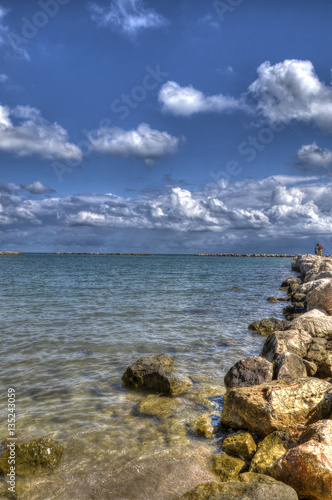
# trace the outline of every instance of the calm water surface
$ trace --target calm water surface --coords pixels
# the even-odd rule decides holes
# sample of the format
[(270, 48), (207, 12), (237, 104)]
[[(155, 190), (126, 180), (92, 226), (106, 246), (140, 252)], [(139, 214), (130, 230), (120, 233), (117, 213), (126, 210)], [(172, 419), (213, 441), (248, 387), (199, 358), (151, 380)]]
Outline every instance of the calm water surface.
[[(289, 258), (202, 258), (191, 256), (70, 256), (33, 254), (21, 256), (0, 256), (0, 329), (2, 354), (1, 383), (1, 409), (6, 408), (6, 389), (14, 386), (17, 392), (17, 433), (26, 440), (46, 435), (58, 440), (66, 447), (63, 459), (51, 475), (23, 482), (23, 498), (34, 499), (59, 498), (66, 499), (66, 483), (76, 484), (79, 497), (80, 478), (95, 471), (110, 472), (129, 461), (164, 455), (178, 457), (190, 449), (201, 445), (202, 440), (187, 432), (187, 425), (193, 418), (206, 413), (219, 415), (224, 373), (240, 358), (260, 353), (264, 338), (247, 330), (249, 322), (269, 316), (280, 317), (284, 303), (271, 304), (265, 300), (270, 295), (284, 295), (278, 289), (282, 280), (291, 275)], [(195, 383), (191, 391), (178, 399), (178, 409), (166, 418), (150, 417), (139, 413), (137, 406), (147, 395), (122, 388), (121, 377), (127, 366), (142, 356), (160, 353), (169, 353), (177, 369), (192, 376)], [(1, 429), (1, 439), (8, 437), (5, 424)], [(214, 438), (209, 444), (213, 449), (219, 445)], [(204, 402), (204, 395), (211, 398)]]

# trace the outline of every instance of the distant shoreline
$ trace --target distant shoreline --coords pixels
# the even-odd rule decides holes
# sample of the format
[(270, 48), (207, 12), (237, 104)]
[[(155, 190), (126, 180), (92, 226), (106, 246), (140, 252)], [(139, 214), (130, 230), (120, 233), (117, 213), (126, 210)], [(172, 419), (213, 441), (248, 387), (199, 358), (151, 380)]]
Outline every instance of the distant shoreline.
[(198, 254), (162, 254), (140, 253), (126, 253), (114, 252), (110, 253), (104, 252), (32, 252), (0, 251), (0, 255), (26, 255), (33, 254), (60, 255), (76, 255), (83, 256), (81, 255), (104, 256), (144, 256), (167, 255), (185, 255), (199, 257), (271, 257), (283, 257), (294, 258), (299, 254), (235, 254), (231, 253), (209, 254), (200, 253)]

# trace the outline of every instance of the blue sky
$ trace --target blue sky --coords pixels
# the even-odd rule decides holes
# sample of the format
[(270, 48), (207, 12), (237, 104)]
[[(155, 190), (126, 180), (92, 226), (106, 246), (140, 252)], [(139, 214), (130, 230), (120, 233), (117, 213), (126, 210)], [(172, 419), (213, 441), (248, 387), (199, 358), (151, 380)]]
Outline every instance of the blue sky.
[(332, 39), (330, 24), (332, 4), (326, 1), (202, 0), (101, 0), (76, 2), (72, 0), (0, 0), (0, 240), (2, 249), (29, 251), (121, 251), (187, 253), (233, 251), (310, 252), (317, 241), (321, 241), (326, 252), (332, 253), (331, 146), (332, 112), (331, 59), (328, 52)]

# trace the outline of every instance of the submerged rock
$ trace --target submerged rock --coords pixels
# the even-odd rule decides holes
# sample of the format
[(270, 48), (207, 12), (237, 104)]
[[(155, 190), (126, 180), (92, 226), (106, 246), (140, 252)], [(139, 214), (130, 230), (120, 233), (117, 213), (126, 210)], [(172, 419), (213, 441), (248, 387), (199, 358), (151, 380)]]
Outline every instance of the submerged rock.
[(283, 330), (286, 326), (287, 328), (288, 322), (286, 321), (271, 317), (272, 318), (266, 318), (252, 323), (247, 327), (251, 331), (256, 331), (259, 333), (266, 335), (278, 330)]
[[(64, 448), (60, 443), (50, 438), (40, 438), (21, 444), (17, 444), (15, 448), (15, 461), (16, 473), (21, 476), (29, 476), (46, 472), (50, 470), (57, 465), (62, 456)], [(6, 474), (10, 471), (10, 466), (8, 463), (8, 458), (10, 454), (10, 449), (8, 448), (0, 460), (0, 471), (2, 474)]]
[(221, 424), (233, 428), (248, 429), (250, 432), (265, 436), (276, 430), (300, 423), (309, 424), (324, 418), (329, 418), (332, 412), (332, 386), (328, 382), (319, 379), (306, 377), (298, 380), (279, 380), (252, 387), (233, 388), (228, 390), (224, 399), (224, 404), (221, 416)]
[(218, 474), (219, 479), (223, 482), (225, 482), (237, 477), (242, 470), (246, 465), (244, 461), (240, 459), (229, 456), (224, 452), (218, 453), (220, 454), (213, 455), (212, 460), (212, 466), (215, 473)]
[(186, 376), (175, 371), (173, 365), (171, 358), (166, 354), (162, 354), (155, 356), (141, 358), (132, 365), (128, 367), (122, 378), (123, 382), (127, 385), (136, 389), (146, 390), (171, 396), (175, 396), (184, 392), (190, 387), (192, 386), (192, 381)]
[(191, 424), (191, 428), (200, 436), (204, 437), (207, 439), (212, 437), (215, 430), (214, 426), (211, 423), (211, 416), (209, 415), (203, 415), (197, 419)]
[(299, 500), (295, 490), (281, 482), (268, 481), (255, 481), (251, 482), (235, 481), (231, 481), (223, 484), (209, 483), (201, 484), (181, 497), (184, 500), (265, 500), (269, 499), (278, 500)]
[(262, 357), (254, 356), (244, 358), (237, 362), (227, 373), (224, 379), (225, 386), (228, 388), (235, 387), (246, 387), (254, 385), (258, 385), (272, 380), (273, 374), (273, 367), (272, 363)]
[(246, 462), (250, 461), (256, 451), (257, 447), (255, 442), (253, 438), (250, 433), (242, 432), (225, 438), (222, 444), (222, 450), (229, 455), (240, 459)]
[(156, 395), (149, 395), (143, 400), (139, 404), (138, 408), (139, 412), (147, 415), (156, 416), (160, 418), (166, 418), (170, 416), (179, 409), (180, 403), (177, 399), (167, 397), (163, 397)]

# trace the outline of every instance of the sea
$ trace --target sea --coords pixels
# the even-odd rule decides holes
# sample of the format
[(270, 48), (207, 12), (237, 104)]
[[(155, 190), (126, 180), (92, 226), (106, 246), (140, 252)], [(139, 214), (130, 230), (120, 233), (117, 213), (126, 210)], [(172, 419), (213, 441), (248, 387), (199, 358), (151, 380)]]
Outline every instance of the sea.
[[(201, 446), (216, 451), (220, 445), (217, 436), (208, 441), (191, 431), (191, 422), (203, 414), (211, 414), (217, 423), (222, 405), (223, 377), (231, 366), (241, 358), (260, 353), (264, 340), (262, 335), (248, 331), (249, 322), (272, 316), (281, 318), (285, 302), (269, 303), (266, 297), (286, 295), (278, 289), (284, 279), (295, 274), (290, 269), (291, 258), (200, 257), (191, 255), (156, 255), (150, 256), (25, 254), (0, 256), (1, 415), (2, 419), (0, 442), (8, 438), (7, 415), (7, 389), (14, 388), (16, 392), (16, 435), (22, 442), (46, 436), (60, 442), (65, 449), (62, 459), (50, 474), (19, 480), (18, 485), (23, 499), (36, 500), (54, 499), (117, 498), (115, 494), (97, 493), (96, 478), (119, 477), (126, 464), (164, 457), (178, 459)], [(176, 369), (190, 376), (195, 384), (191, 390), (177, 398), (177, 407), (167, 414), (149, 415), (140, 412), (139, 403), (152, 396), (123, 387), (121, 378), (128, 365), (145, 356), (163, 353), (170, 355)], [(139, 498), (134, 490), (129, 495), (129, 500)], [(3, 477), (0, 488), (7, 488)]]

